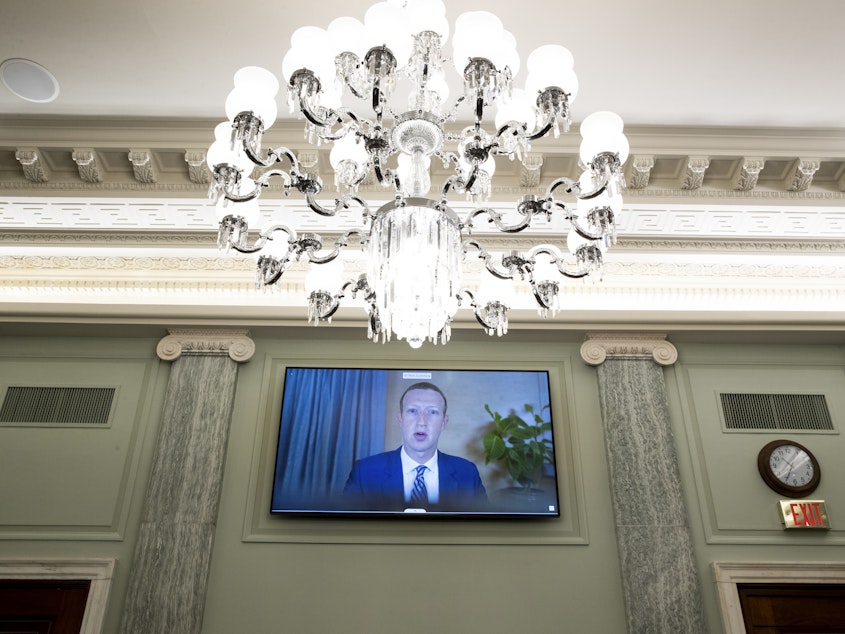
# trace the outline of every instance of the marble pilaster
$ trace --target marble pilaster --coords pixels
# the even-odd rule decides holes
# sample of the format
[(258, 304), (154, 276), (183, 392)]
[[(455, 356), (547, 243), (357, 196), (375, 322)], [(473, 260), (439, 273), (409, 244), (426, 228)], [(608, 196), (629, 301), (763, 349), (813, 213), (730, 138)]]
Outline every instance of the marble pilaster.
[(662, 335), (623, 335), (591, 334), (582, 347), (582, 356), (587, 363), (597, 366), (600, 399), (610, 475), (612, 499), (628, 629), (629, 634), (701, 634), (705, 632), (698, 579), (679, 474), (674, 438), (671, 430), (665, 384), (661, 366), (674, 363), (678, 353)]
[(222, 330), (174, 330), (158, 344), (159, 358), (173, 362), (169, 379), (158, 440), (130, 577), (121, 630), (123, 634), (157, 633), (180, 634), (200, 634), (206, 590), (236, 384), (238, 363), (248, 360), (254, 351), (254, 344), (246, 331)]

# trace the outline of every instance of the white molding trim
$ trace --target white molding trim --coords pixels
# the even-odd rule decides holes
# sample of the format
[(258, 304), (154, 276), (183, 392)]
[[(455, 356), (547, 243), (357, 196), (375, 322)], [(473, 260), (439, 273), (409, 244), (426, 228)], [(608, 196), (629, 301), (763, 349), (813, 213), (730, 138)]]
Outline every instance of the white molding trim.
[(90, 580), (90, 587), (80, 634), (102, 634), (108, 600), (116, 559), (59, 559), (55, 560), (39, 559), (0, 559), (0, 579), (6, 580), (15, 579), (58, 580)]
[(741, 583), (828, 583), (845, 584), (845, 562), (713, 562), (713, 568), (725, 634), (746, 634), (737, 585)]

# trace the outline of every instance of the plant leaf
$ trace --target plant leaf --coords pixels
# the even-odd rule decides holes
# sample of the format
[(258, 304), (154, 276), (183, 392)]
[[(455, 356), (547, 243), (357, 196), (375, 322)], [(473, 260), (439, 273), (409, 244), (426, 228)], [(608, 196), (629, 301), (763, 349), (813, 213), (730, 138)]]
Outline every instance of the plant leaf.
[(489, 462), (492, 460), (498, 460), (505, 456), (507, 451), (507, 447), (502, 437), (495, 433), (492, 432), (485, 435), (483, 439), (483, 444), (486, 455), (486, 461)]

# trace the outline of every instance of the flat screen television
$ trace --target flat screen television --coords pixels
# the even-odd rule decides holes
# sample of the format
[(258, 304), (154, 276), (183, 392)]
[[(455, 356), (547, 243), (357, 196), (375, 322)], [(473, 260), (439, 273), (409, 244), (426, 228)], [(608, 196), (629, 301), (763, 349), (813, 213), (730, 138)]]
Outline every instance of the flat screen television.
[[(559, 507), (549, 372), (532, 370), (404, 369), (289, 367), (285, 370), (271, 507), (272, 514), (422, 517), (559, 517)], [(416, 473), (420, 462), (427, 465), (418, 483)]]

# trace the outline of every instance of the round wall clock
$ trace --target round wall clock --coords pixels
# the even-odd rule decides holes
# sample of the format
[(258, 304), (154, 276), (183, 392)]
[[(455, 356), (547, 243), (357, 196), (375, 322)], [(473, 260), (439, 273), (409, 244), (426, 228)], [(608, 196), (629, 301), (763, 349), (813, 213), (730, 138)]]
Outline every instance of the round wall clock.
[(770, 442), (761, 449), (758, 455), (758, 469), (763, 479), (770, 488), (783, 495), (798, 498), (805, 497), (814, 491), (820, 482), (821, 472), (819, 463), (813, 454), (805, 447), (794, 441), (781, 439)]

